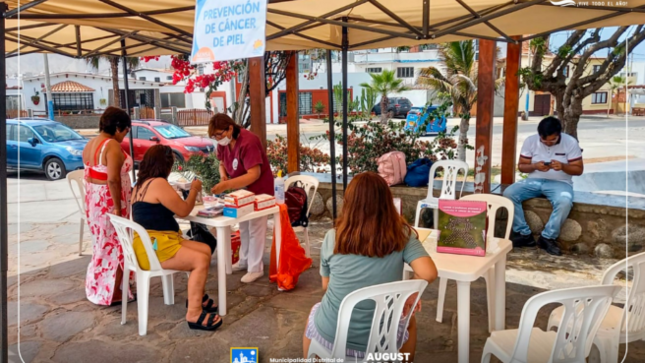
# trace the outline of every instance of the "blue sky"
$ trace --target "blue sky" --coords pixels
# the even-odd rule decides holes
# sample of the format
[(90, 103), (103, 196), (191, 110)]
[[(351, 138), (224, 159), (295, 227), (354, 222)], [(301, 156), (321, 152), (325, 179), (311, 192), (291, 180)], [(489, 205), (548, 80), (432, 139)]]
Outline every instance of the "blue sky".
[[(552, 49), (564, 43), (568, 37), (571, 31), (566, 32), (561, 32), (555, 33), (551, 36), (550, 40)], [(635, 61), (645, 61), (645, 41), (630, 52), (630, 61), (631, 59), (631, 54), (634, 54), (633, 59)], [(608, 38), (613, 35), (617, 27), (608, 27), (604, 28), (601, 34), (602, 39)], [(607, 50), (597, 52), (597, 56), (607, 56)], [(635, 26), (632, 26), (626, 33), (631, 36), (635, 30)], [(625, 37), (623, 36), (622, 40), (624, 41)]]

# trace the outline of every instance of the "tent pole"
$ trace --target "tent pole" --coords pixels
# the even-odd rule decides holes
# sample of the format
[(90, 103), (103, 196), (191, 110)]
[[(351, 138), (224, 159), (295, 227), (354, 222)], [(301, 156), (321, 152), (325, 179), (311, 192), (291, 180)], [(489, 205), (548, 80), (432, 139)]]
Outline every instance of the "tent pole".
[[(347, 189), (348, 171), (347, 173), (348, 156), (347, 141), (348, 115), (347, 117), (348, 109), (348, 76), (347, 72), (348, 64), (348, 43), (349, 45), (348, 36), (348, 28), (343, 26), (342, 31), (342, 82), (343, 88), (342, 92), (343, 100), (342, 99), (343, 121), (342, 126), (343, 160), (342, 164), (343, 170), (343, 192)], [(343, 18), (343, 22), (347, 22), (347, 18)]]
[[(127, 56), (127, 52), (125, 49), (126, 44), (125, 39), (121, 39), (122, 55), (123, 70), (124, 84), (124, 92), (125, 94), (124, 99), (124, 103), (126, 110), (127, 114), (132, 118), (129, 102), (129, 84), (128, 77)], [(134, 162), (133, 138), (133, 134), (132, 129), (129, 133), (130, 154)], [(136, 181), (136, 175), (134, 165), (131, 172), (131, 178), (133, 183), (137, 182)]]
[(8, 243), (7, 190), (7, 174), (6, 131), (6, 60), (4, 55), (6, 51), (5, 44), (5, 17), (8, 7), (6, 3), (2, 2), (0, 6), (2, 13), (0, 20), (0, 32), (3, 36), (0, 40), (0, 74), (2, 74), (0, 85), (0, 194), (0, 311), (0, 363), (8, 363), (8, 321), (7, 298)]
[(327, 74), (328, 105), (328, 106), (330, 154), (331, 170), (332, 198), (332, 220), (335, 224), (337, 214), (336, 191), (336, 166), (335, 143), (335, 133), (334, 108), (333, 77), (332, 51), (328, 49), (326, 54)]

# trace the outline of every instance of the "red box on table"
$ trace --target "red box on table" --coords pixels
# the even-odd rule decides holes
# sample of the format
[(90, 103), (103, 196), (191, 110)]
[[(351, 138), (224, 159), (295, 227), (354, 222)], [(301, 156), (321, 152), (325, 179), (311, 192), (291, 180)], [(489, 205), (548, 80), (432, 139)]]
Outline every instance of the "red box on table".
[(239, 254), (241, 246), (241, 242), (240, 233), (239, 231), (236, 232), (231, 234), (231, 254), (232, 264), (236, 264), (239, 260)]
[(255, 198), (255, 211), (259, 211), (271, 208), (276, 205), (276, 202), (275, 197), (266, 194), (262, 194), (260, 195), (256, 195)]
[(245, 190), (237, 190), (237, 191), (227, 194), (224, 199), (226, 207), (235, 208), (239, 208), (251, 204), (255, 203), (255, 194), (249, 191)]

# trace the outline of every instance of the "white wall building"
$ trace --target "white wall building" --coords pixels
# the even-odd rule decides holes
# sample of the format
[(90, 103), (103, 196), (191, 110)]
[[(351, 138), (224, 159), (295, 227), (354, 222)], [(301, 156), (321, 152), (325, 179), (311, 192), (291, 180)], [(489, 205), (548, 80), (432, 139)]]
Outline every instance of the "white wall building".
[[(112, 103), (112, 77), (94, 74), (70, 73), (50, 74), (50, 82), (56, 110), (67, 111), (90, 110), (99, 110), (107, 108)], [(44, 112), (46, 108), (45, 75), (23, 78), (22, 95), (24, 99), (24, 108)], [(159, 92), (160, 83), (129, 80), (129, 88), (135, 95), (133, 107), (141, 105), (154, 105), (155, 92)], [(40, 100), (36, 105), (31, 97), (39, 92)], [(119, 85), (120, 90), (124, 91), (124, 82), (120, 78)]]

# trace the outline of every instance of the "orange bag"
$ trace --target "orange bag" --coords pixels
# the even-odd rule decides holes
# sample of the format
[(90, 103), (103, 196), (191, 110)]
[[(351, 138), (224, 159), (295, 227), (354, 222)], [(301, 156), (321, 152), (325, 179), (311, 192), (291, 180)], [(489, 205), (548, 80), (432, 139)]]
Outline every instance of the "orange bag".
[(288, 209), (285, 204), (280, 204), (280, 218), (282, 239), (281, 242), (280, 261), (279, 270), (276, 269), (275, 230), (271, 252), (269, 277), (271, 282), (277, 282), (279, 288), (285, 290), (290, 290), (295, 288), (300, 274), (312, 266), (312, 259), (305, 256), (304, 248), (300, 244), (298, 239), (290, 223)]

